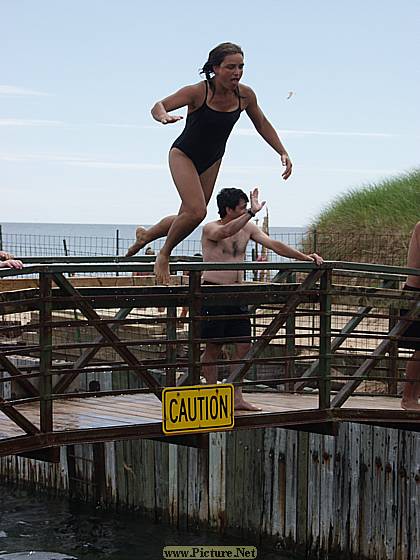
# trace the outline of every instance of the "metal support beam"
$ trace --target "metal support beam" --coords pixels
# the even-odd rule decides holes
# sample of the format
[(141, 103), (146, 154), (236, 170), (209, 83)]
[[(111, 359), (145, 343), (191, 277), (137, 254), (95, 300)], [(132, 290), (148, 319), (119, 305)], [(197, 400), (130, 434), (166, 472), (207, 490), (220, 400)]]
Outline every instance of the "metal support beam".
[(320, 277), (323, 271), (319, 269), (315, 269), (310, 273), (304, 281), (290, 296), (275, 318), (265, 330), (261, 339), (253, 345), (244, 358), (244, 363), (236, 368), (228, 377), (227, 382), (231, 383), (242, 380), (252, 365), (254, 358), (258, 357), (261, 352), (269, 343), (286, 321), (290, 313), (292, 313), (300, 303), (304, 293), (312, 287)]
[(332, 270), (329, 269), (324, 271), (320, 281), (320, 349), (319, 368), (320, 372), (319, 393), (319, 409), (330, 408), (331, 365), (331, 298)]
[(127, 347), (121, 345), (121, 341), (106, 323), (101, 321), (101, 318), (91, 306), (61, 273), (54, 273), (54, 280), (59, 287), (73, 298), (74, 304), (88, 319), (98, 321), (95, 327), (105, 339), (121, 357), (148, 386), (156, 395), (161, 400), (161, 386), (146, 368)]
[[(87, 348), (73, 364), (72, 369), (79, 370), (87, 365), (94, 357), (98, 352), (102, 343), (106, 340), (106, 336), (100, 335), (94, 340), (94, 344), (98, 344), (98, 347), (91, 348)], [(77, 377), (81, 373), (78, 371), (61, 378), (54, 387), (53, 392), (56, 393), (64, 393), (66, 390)], [(113, 320), (122, 320), (126, 318), (133, 309), (131, 306), (130, 308), (124, 308), (119, 310)], [(115, 331), (118, 327), (118, 323), (113, 323), (109, 328), (110, 330)]]
[[(177, 354), (177, 344), (176, 346), (177, 334), (176, 326), (177, 320), (177, 308), (172, 306), (167, 308), (167, 314), (166, 331), (168, 343), (166, 347), (166, 359), (167, 363), (172, 364), (176, 362)], [(166, 387), (172, 387), (176, 385), (176, 368), (172, 367), (166, 367)]]
[(33, 435), (37, 434), (41, 431), (10, 404), (1, 397), (0, 398), (0, 411), (4, 414), (29, 435)]
[[(295, 341), (296, 327), (296, 318), (295, 313), (290, 313), (286, 321), (286, 350), (287, 356), (294, 356), (296, 351)], [(285, 364), (286, 372), (286, 378), (295, 378), (295, 360), (291, 359), (288, 359)], [(289, 282), (296, 282), (296, 274), (291, 272), (287, 278)], [(287, 382), (287, 388), (290, 392), (294, 390), (294, 386), (293, 382)]]
[(0, 365), (13, 377), (15, 377), (14, 381), (29, 395), (27, 396), (35, 397), (39, 396), (38, 390), (34, 387), (30, 381), (24, 378), (20, 379), (20, 376), (25, 376), (6, 356), (0, 355)]
[(53, 402), (51, 398), (52, 392), (52, 329), (51, 325), (52, 315), (52, 304), (51, 300), (52, 290), (52, 275), (47, 273), (41, 273), (39, 282), (40, 288), (40, 325), (39, 329), (40, 361), (39, 365), (40, 375), (40, 426), (41, 432), (51, 432), (53, 429)]
[[(331, 344), (331, 353), (334, 353), (347, 339), (348, 335), (354, 331), (357, 327), (369, 314), (373, 308), (372, 306), (367, 306), (363, 307), (359, 307), (356, 312), (354, 317), (349, 320), (340, 331), (339, 335), (335, 337)], [(303, 379), (313, 377), (319, 369), (319, 358), (302, 374), (301, 378)], [(298, 391), (303, 389), (308, 383), (304, 381), (295, 385), (295, 390)], [(389, 288), (395, 284), (395, 280), (386, 280), (383, 285), (384, 288)]]
[(380, 343), (369, 358), (365, 360), (361, 366), (355, 371), (354, 376), (359, 378), (350, 381), (344, 385), (334, 398), (331, 404), (331, 408), (340, 408), (345, 401), (349, 398), (354, 391), (360, 384), (379, 360), (383, 358), (385, 353), (391, 345), (393, 340), (403, 335), (409, 326), (411, 320), (415, 319), (420, 312), (420, 300), (408, 311), (404, 318), (399, 320), (389, 333), (387, 338)]
[(197, 271), (191, 271), (189, 275), (189, 289), (190, 299), (189, 314), (190, 318), (189, 329), (189, 361), (191, 365), (189, 369), (189, 378), (188, 382), (192, 385), (196, 385), (200, 384), (200, 380), (201, 366), (200, 362), (201, 352), (200, 346), (201, 330), (201, 323), (197, 318), (201, 313), (202, 304), (201, 279), (201, 273)]

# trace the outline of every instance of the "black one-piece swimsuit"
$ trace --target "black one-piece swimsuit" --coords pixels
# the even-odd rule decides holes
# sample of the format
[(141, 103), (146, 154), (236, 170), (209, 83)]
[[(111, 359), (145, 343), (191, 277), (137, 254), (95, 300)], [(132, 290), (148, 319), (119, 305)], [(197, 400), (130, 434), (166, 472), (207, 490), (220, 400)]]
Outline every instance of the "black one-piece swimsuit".
[(182, 133), (174, 142), (172, 147), (177, 148), (187, 155), (191, 159), (200, 175), (209, 168), (224, 155), (227, 141), (231, 132), (241, 113), (241, 106), (240, 97), (238, 97), (239, 105), (237, 109), (233, 111), (226, 112), (214, 110), (207, 105), (208, 83), (206, 79), (206, 93), (204, 101), (201, 107), (187, 115), (185, 127)]

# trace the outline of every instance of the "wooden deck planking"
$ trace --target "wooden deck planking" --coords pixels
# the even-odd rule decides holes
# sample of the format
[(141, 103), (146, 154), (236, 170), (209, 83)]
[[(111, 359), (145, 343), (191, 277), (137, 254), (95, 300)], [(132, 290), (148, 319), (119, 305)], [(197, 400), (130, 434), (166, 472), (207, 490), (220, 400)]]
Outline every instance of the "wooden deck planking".
[[(88, 427), (98, 427), (112, 425), (138, 424), (140, 419), (141, 421), (149, 419), (156, 421), (156, 415), (153, 417), (148, 417), (143, 414), (131, 415), (125, 415), (106, 410), (99, 406), (95, 408), (89, 407), (84, 408), (81, 403), (76, 403), (72, 406), (65, 406), (68, 404), (59, 403), (54, 412), (54, 425), (63, 424), (65, 428), (68, 425), (67, 429), (74, 428), (76, 424), (80, 424), (76, 427), (84, 428), (87, 421), (91, 425)], [(30, 410), (25, 414), (32, 422), (37, 423), (38, 411), (34, 411)]]
[[(78, 398), (54, 401), (54, 430), (63, 430), (84, 429), (128, 425), (139, 425), (161, 421), (161, 404), (155, 395), (147, 394), (125, 395), (100, 397)], [(292, 412), (318, 410), (318, 394), (304, 395), (265, 392), (263, 393), (246, 393), (246, 399), (263, 409), (252, 414), (262, 415), (277, 412)], [(345, 404), (343, 408), (386, 411), (401, 410), (399, 398), (387, 397), (354, 396), (350, 398)], [(24, 434), (7, 416), (0, 414), (0, 439), (14, 437)], [(35, 425), (39, 427), (39, 402), (17, 405), (16, 408)], [(251, 413), (246, 411), (236, 411), (235, 416), (242, 417)]]

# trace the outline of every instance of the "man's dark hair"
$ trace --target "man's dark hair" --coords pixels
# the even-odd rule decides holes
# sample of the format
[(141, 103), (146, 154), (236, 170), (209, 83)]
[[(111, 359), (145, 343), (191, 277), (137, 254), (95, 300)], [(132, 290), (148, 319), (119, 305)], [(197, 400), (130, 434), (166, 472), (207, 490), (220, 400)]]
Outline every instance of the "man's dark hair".
[(249, 200), (247, 195), (241, 189), (235, 188), (224, 188), (218, 193), (217, 198), (217, 202), (219, 214), (222, 219), (227, 215), (226, 208), (229, 208), (233, 210), (237, 207), (241, 200), (244, 200), (247, 204)]

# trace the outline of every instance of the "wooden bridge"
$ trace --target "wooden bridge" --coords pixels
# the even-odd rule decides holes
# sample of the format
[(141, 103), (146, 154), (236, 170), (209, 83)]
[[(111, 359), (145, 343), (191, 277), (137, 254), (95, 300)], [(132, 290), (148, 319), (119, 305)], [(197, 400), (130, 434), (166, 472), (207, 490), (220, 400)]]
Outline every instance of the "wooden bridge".
[[(172, 286), (154, 286), (154, 276), (133, 276), (133, 272), (151, 273), (153, 267), (140, 257), (128, 259), (86, 258), (37, 259), (20, 271), (6, 270), (0, 271), (0, 371), (0, 455), (29, 454), (54, 461), (57, 446), (79, 443), (148, 438), (195, 446), (206, 446), (206, 434), (171, 436), (163, 435), (161, 402), (163, 387), (199, 385), (201, 376), (200, 354), (205, 340), (200, 337), (201, 304), (223, 305), (226, 301), (249, 305), (252, 324), (251, 349), (242, 360), (235, 360), (228, 354), (213, 363), (219, 367), (221, 377), (246, 391), (246, 399), (262, 408), (259, 412), (236, 411), (234, 429), (280, 427), (333, 434), (338, 422), (355, 422), (420, 431), (420, 413), (401, 410), (398, 389), (410, 351), (399, 351), (398, 342), (411, 320), (416, 320), (420, 307), (418, 295), (400, 291), (401, 282), (407, 274), (420, 274), (419, 270), (365, 264), (328, 262), (318, 269), (311, 263), (253, 263), (238, 264), (187, 262), (172, 263), (171, 273), (183, 272), (186, 276), (173, 276)], [(264, 271), (274, 276), (270, 282), (252, 282), (231, 286), (200, 285), (201, 271), (239, 268), (245, 271)], [(409, 309), (404, 320), (399, 320), (399, 308)], [(188, 308), (188, 316), (180, 318), (177, 309)]]

